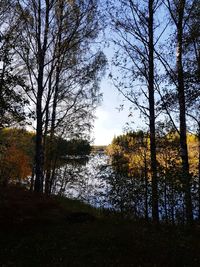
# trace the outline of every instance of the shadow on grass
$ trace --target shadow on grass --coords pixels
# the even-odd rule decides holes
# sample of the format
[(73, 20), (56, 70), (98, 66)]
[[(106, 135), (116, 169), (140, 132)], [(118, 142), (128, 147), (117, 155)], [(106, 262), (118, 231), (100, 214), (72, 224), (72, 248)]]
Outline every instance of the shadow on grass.
[(198, 226), (187, 228), (180, 226), (175, 227), (163, 225), (156, 226), (152, 224), (141, 221), (125, 220), (118, 215), (106, 214), (100, 210), (91, 207), (79, 201), (56, 197), (47, 197), (43, 195), (28, 192), (21, 188), (12, 187), (0, 190), (0, 266), (65, 266), (69, 267), (78, 266), (84, 267), (97, 266), (95, 267), (114, 266), (124, 267), (133, 266), (200, 266), (200, 231)]

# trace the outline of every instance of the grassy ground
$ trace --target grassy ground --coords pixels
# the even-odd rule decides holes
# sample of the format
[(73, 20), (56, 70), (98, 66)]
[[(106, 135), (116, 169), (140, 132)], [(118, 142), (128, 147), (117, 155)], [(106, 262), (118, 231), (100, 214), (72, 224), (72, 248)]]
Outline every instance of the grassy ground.
[(74, 266), (88, 267), (92, 266), (99, 267), (113, 266), (117, 267), (140, 266), (200, 266), (200, 227), (196, 225), (190, 228), (166, 226), (162, 225), (156, 226), (139, 221), (136, 222), (128, 220), (120, 219), (117, 215), (113, 216), (104, 214), (99, 211), (79, 202), (57, 197), (49, 198), (22, 190), (24, 189), (11, 188), (0, 190), (0, 266), (27, 266), (65, 266), (69, 267)]

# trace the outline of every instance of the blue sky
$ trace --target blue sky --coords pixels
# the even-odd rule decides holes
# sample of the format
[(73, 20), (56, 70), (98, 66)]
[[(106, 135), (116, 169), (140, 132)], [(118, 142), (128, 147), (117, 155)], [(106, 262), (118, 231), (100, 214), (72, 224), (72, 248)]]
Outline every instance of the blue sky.
[[(103, 49), (108, 61), (108, 71), (101, 83), (101, 91), (103, 94), (103, 100), (101, 106), (98, 107), (96, 113), (96, 118), (93, 131), (94, 143), (96, 145), (108, 145), (112, 140), (115, 135), (123, 134), (127, 121), (128, 122), (134, 121), (131, 124), (131, 128), (134, 130), (146, 128), (148, 122), (144, 122), (145, 118), (140, 116), (139, 111), (133, 110), (133, 117), (129, 117), (129, 113), (130, 102), (128, 101), (124, 102), (125, 100), (123, 96), (118, 92), (117, 88), (115, 88), (111, 81), (108, 77), (108, 73), (111, 72), (113, 76), (121, 76), (120, 74), (112, 64), (112, 60), (115, 52), (118, 51), (118, 47), (114, 45), (110, 39), (115, 38), (113, 37), (119, 38), (115, 34), (110, 28), (105, 31), (105, 38), (109, 44), (106, 48)], [(166, 16), (162, 8), (159, 11), (159, 18), (161, 25), (159, 29), (157, 29), (156, 36), (160, 36), (167, 22)], [(165, 31), (159, 40), (165, 42), (171, 30), (170, 28), (166, 28)], [(119, 112), (119, 106), (124, 103), (125, 109)], [(162, 69), (162, 65), (158, 67)]]
[[(128, 102), (124, 102), (124, 99), (122, 95), (120, 95), (118, 91), (106, 76), (102, 81), (101, 86), (101, 90), (103, 94), (103, 100), (101, 104), (97, 109), (96, 114), (96, 118), (93, 131), (94, 143), (96, 145), (107, 145), (112, 142), (113, 137), (123, 133), (123, 129), (126, 125), (127, 122), (132, 122), (133, 118), (127, 116), (129, 115), (129, 108), (130, 104)], [(137, 111), (134, 111), (134, 120), (134, 124), (131, 124), (134, 130), (136, 129), (139, 124), (141, 127), (145, 124), (141, 120)], [(125, 108), (121, 111), (119, 111), (119, 106), (124, 103)]]
[(122, 133), (122, 129), (126, 122), (128, 116), (127, 111), (121, 111), (120, 113), (118, 109), (117, 109), (122, 102), (122, 97), (120, 97), (118, 92), (116, 88), (114, 88), (114, 87), (108, 79), (104, 79), (101, 84), (101, 90), (103, 94), (103, 100), (101, 104), (97, 109), (96, 113), (96, 117), (94, 125), (94, 131), (93, 129), (95, 141), (94, 142), (95, 145), (106, 145), (110, 143), (115, 135), (118, 135)]
[[(103, 49), (108, 61), (108, 66), (107, 71), (104, 77), (101, 82), (100, 89), (103, 94), (103, 100), (101, 104), (96, 111), (96, 117), (93, 130), (92, 138), (94, 138), (94, 145), (107, 145), (111, 143), (114, 136), (120, 135), (124, 132), (124, 128), (127, 122), (132, 123), (131, 124), (131, 128), (136, 129), (140, 129), (144, 127), (144, 123), (141, 119), (138, 111), (133, 110), (134, 119), (134, 123), (130, 122), (133, 121), (133, 117), (129, 117), (130, 112), (129, 110), (130, 106), (130, 102), (125, 100), (125, 98), (121, 95), (117, 89), (113, 84), (110, 78), (108, 78), (110, 71), (114, 76), (118, 75), (120, 76), (115, 67), (113, 66), (112, 61), (114, 54), (117, 48), (111, 43), (110, 46)], [(124, 103), (124, 109), (119, 111), (119, 107)], [(109, 36), (109, 32), (107, 32), (107, 36)]]

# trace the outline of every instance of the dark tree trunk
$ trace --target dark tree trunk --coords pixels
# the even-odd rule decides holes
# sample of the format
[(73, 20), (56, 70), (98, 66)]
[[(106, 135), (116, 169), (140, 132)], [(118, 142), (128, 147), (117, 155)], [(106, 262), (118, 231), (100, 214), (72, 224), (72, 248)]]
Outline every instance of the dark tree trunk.
[(148, 222), (148, 216), (149, 218), (148, 211), (148, 177), (147, 164), (147, 160), (146, 153), (145, 151), (144, 160), (144, 168), (145, 184), (145, 218)]
[(55, 155), (53, 155), (57, 153), (52, 149), (54, 145), (53, 142), (54, 140), (56, 121), (57, 104), (59, 92), (60, 71), (61, 67), (60, 65), (61, 49), (62, 29), (63, 25), (63, 17), (64, 1), (61, 1), (59, 5), (60, 16), (58, 18), (58, 24), (59, 28), (58, 37), (57, 50), (58, 48), (58, 55), (57, 53), (58, 60), (56, 68), (55, 86), (55, 90), (54, 94), (52, 111), (51, 122), (49, 144), (48, 146), (49, 148), (47, 156), (47, 169), (46, 174), (45, 189), (45, 193), (49, 195), (50, 193), (51, 195), (51, 189), (53, 181), (50, 180), (54, 179), (54, 174), (55, 170), (52, 169), (56, 167), (54, 166), (53, 165), (53, 160), (54, 158), (56, 162)]
[(33, 191), (34, 189), (34, 185), (35, 171), (35, 166), (32, 167), (31, 181), (30, 187), (30, 191)]
[(155, 109), (154, 88), (154, 39), (153, 35), (154, 29), (154, 17), (153, 19), (154, 12), (153, 8), (154, 2), (153, 0), (149, 0), (149, 23), (148, 27), (149, 33), (149, 53), (148, 57), (149, 63), (149, 74), (148, 79), (149, 79), (148, 83), (149, 95), (149, 109), (150, 115), (149, 113), (150, 125), (150, 142), (151, 162), (152, 184), (152, 217), (154, 222), (159, 222), (158, 201), (158, 195), (157, 174), (157, 169), (156, 152), (156, 148), (155, 127)]
[(180, 145), (182, 165), (182, 173), (184, 180), (185, 195), (186, 215), (187, 221), (190, 222), (193, 220), (192, 205), (191, 195), (190, 180), (189, 166), (188, 155), (187, 139), (186, 132), (187, 131), (186, 124), (186, 116), (185, 93), (184, 81), (183, 66), (182, 60), (183, 48), (183, 22), (185, 6), (185, 0), (180, 0), (179, 3), (178, 12), (177, 35), (177, 54), (176, 58), (177, 70), (178, 91), (179, 109), (180, 131)]
[(42, 101), (44, 89), (43, 84), (44, 73), (45, 63), (45, 57), (47, 49), (47, 45), (49, 26), (49, 14), (50, 8), (49, 1), (47, 0), (45, 1), (46, 5), (45, 18), (45, 23), (44, 32), (42, 35), (42, 6), (41, 1), (42, 0), (38, 1), (38, 18), (37, 25), (38, 29), (37, 34), (37, 38), (38, 52), (37, 57), (38, 65), (37, 92), (36, 115), (37, 119), (36, 132), (36, 145), (35, 168), (35, 172), (36, 176), (35, 181), (35, 186), (34, 190), (37, 192), (43, 192), (44, 172), (44, 158), (43, 135), (43, 116)]
[(168, 222), (168, 216), (167, 201), (167, 180), (165, 176), (164, 185), (164, 203), (165, 217), (166, 222)]
[(198, 136), (198, 210), (199, 208), (198, 215), (198, 219), (200, 222), (200, 125), (199, 123)]
[(55, 91), (54, 95), (52, 112), (51, 125), (49, 142), (48, 146), (49, 148), (47, 158), (47, 167), (45, 185), (45, 193), (49, 195), (50, 193), (51, 195), (51, 179), (53, 179), (53, 177), (51, 177), (52, 168), (52, 164), (54, 157), (53, 153), (54, 154), (55, 153), (54, 149), (52, 149), (54, 145), (53, 141), (54, 141), (55, 130), (56, 116), (57, 102), (58, 98), (59, 82), (60, 70), (58, 65), (56, 72), (56, 82)]
[(37, 192), (43, 192), (43, 180), (44, 180), (43, 176), (44, 158), (43, 143), (42, 138), (43, 140), (43, 131), (42, 112), (42, 90), (43, 90), (41, 82), (41, 78), (40, 77), (38, 84), (37, 104), (37, 112), (36, 110), (37, 118), (36, 137), (36, 147), (35, 166), (35, 172), (36, 176), (35, 181), (35, 186), (34, 190)]

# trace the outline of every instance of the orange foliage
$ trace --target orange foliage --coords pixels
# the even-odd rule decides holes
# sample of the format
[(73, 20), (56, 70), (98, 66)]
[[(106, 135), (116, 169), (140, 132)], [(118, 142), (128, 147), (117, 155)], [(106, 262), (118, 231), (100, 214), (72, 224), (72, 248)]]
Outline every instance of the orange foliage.
[(30, 163), (30, 159), (24, 152), (24, 151), (17, 148), (15, 144), (13, 144), (7, 148), (4, 155), (2, 162), (3, 164), (4, 174), (7, 180), (10, 181), (15, 182), (13, 181), (19, 182), (22, 180), (26, 179), (29, 174), (30, 176), (31, 170)]

